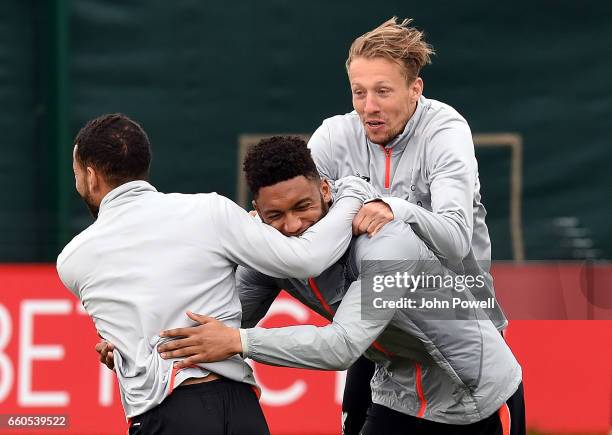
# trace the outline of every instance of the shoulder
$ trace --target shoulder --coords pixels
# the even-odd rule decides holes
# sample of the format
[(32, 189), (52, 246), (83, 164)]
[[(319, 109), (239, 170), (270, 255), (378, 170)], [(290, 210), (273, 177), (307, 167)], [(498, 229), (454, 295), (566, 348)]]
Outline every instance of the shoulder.
[(98, 222), (95, 222), (73, 238), (63, 249), (59, 255), (57, 260), (58, 264), (63, 264), (71, 258), (80, 251), (84, 249), (88, 242), (95, 237), (96, 230), (98, 226)]
[(445, 103), (436, 100), (423, 98), (425, 106), (426, 105), (422, 123), (423, 133), (430, 137), (443, 130), (448, 129), (456, 129), (460, 131), (470, 131), (469, 125), (464, 117), (453, 107)]
[(467, 122), (463, 116), (452, 107), (439, 101), (426, 99), (427, 105), (421, 124), (421, 134), (424, 139), (424, 152), (429, 165), (436, 165), (449, 160), (463, 159), (472, 159), (474, 154), (474, 148), (471, 130)]
[(180, 207), (184, 206), (187, 209), (198, 209), (206, 215), (211, 215), (224, 214), (227, 210), (235, 207), (239, 209), (238, 205), (228, 198), (215, 192), (210, 192), (208, 193), (196, 193), (192, 194), (174, 193), (164, 195), (167, 207), (168, 205), (171, 210), (174, 207)]
[(162, 201), (178, 203), (195, 203), (218, 202), (223, 202), (226, 198), (220, 195), (215, 192), (211, 192), (207, 193), (193, 193), (189, 194), (183, 193), (169, 193), (159, 194), (156, 199), (158, 201)]
[(320, 137), (332, 145), (339, 143), (344, 143), (346, 138), (353, 137), (356, 135), (363, 135), (363, 129), (358, 114), (354, 111), (341, 115), (333, 116), (324, 120), (319, 128), (314, 132), (313, 137)]
[(338, 115), (325, 119), (321, 125), (324, 126), (329, 130), (330, 136), (333, 139), (337, 135), (363, 133), (362, 125), (358, 114), (354, 111), (342, 115)]
[(72, 239), (63, 249), (57, 258), (56, 266), (58, 274), (65, 286), (73, 291), (76, 291), (77, 282), (77, 278), (80, 274), (83, 264), (87, 264), (89, 255), (92, 251), (90, 244), (94, 242), (98, 221), (94, 223)]
[(225, 215), (228, 213), (237, 213), (246, 214), (245, 210), (232, 200), (215, 192), (208, 193), (196, 194), (197, 200), (206, 206), (206, 210), (211, 213)]

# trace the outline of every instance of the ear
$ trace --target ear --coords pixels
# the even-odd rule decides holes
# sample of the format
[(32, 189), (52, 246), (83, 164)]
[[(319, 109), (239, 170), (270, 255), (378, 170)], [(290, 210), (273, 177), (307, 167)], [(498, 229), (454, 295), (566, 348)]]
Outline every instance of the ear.
[(410, 86), (413, 102), (416, 103), (422, 95), (424, 87), (424, 83), (422, 79), (419, 77), (417, 77)]
[(320, 190), (321, 188), (321, 193), (325, 202), (328, 203), (332, 198), (331, 186), (329, 182), (325, 177), (321, 181), (321, 185)]
[(99, 175), (95, 169), (93, 167), (87, 166), (86, 169), (86, 182), (88, 186), (89, 192), (93, 192), (91, 193), (97, 192), (100, 188), (100, 182)]
[(254, 210), (258, 211), (259, 212), (256, 201), (254, 200), (252, 200), (251, 204)]

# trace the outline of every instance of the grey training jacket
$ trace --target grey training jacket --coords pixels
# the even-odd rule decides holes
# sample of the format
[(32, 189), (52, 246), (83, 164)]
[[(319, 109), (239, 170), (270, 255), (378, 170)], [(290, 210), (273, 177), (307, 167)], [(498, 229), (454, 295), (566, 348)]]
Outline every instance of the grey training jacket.
[[(486, 212), (481, 200), (478, 170), (470, 128), (465, 119), (453, 108), (439, 101), (420, 97), (415, 112), (400, 135), (383, 147), (368, 140), (358, 115), (355, 111), (326, 119), (314, 133), (309, 142), (315, 162), (321, 174), (332, 180), (351, 175), (369, 178), (374, 187), (382, 193), (397, 219), (410, 223), (416, 232), (448, 267), (458, 272), (486, 277), (487, 285), (473, 294), (478, 300), (486, 300), (494, 295), (493, 279), (490, 274), (491, 244), (485, 220)], [(498, 329), (504, 329), (508, 322), (497, 303), (495, 308), (485, 310)]]
[(147, 182), (137, 181), (126, 183), (109, 192), (102, 201), (98, 219), (69, 243), (58, 257), (57, 269), (63, 284), (79, 298), (101, 336), (115, 345), (114, 357), (124, 410), (127, 418), (141, 414), (161, 403), (174, 387), (189, 377), (203, 377), (212, 371), (229, 379), (256, 385), (250, 367), (238, 356), (217, 363), (203, 364), (174, 373), (172, 360), (163, 360), (155, 349), (163, 341), (158, 335), (162, 330), (193, 325), (185, 314), (187, 310), (208, 314), (236, 327), (240, 326), (241, 308), (235, 285), (235, 264), (252, 267), (269, 275), (279, 277), (298, 276), (305, 277), (320, 273), (343, 254), (350, 243), (352, 219), (371, 191), (367, 184), (354, 178), (336, 183), (338, 199), (326, 217), (299, 237), (287, 238), (273, 228), (254, 219), (232, 201), (215, 193), (190, 195), (160, 193)]
[[(363, 353), (376, 363), (376, 371), (371, 383), (373, 402), (407, 414), (446, 424), (470, 424), (481, 420), (496, 412), (516, 390), (521, 380), (521, 368), (500, 334), (482, 310), (475, 308), (467, 320), (445, 320), (432, 310), (398, 309), (377, 310), (362, 301), (362, 290), (366, 293), (372, 289), (362, 288), (365, 260), (387, 260), (386, 273), (392, 274), (396, 271), (407, 271), (413, 275), (452, 275), (407, 224), (393, 220), (371, 239), (364, 235), (355, 239), (346, 255), (321, 275), (313, 279), (276, 279), (255, 271), (239, 267), (236, 275), (243, 311), (243, 322), (241, 332), (244, 355), (266, 364), (330, 370), (345, 370)], [(332, 322), (323, 328), (308, 325), (269, 329), (253, 327), (264, 315), (281, 288)], [(415, 294), (447, 300), (456, 295), (455, 289), (422, 286)], [(473, 301), (473, 297), (467, 289), (462, 296)]]

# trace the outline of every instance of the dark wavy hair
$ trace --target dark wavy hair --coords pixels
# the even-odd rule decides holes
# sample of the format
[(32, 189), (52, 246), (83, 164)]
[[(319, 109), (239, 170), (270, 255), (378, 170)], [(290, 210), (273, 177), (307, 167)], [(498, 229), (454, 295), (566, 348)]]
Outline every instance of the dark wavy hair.
[(320, 180), (319, 174), (305, 141), (297, 137), (285, 136), (274, 136), (262, 140), (248, 149), (243, 165), (247, 183), (254, 198), (258, 195), (260, 189), (299, 176), (303, 176), (312, 180)]
[(148, 136), (139, 124), (123, 114), (117, 113), (103, 115), (90, 121), (80, 130), (75, 139), (77, 147), (76, 156), (77, 161), (84, 167), (90, 166), (101, 172), (108, 184), (112, 187), (116, 187), (127, 182), (137, 180), (148, 180), (151, 157), (151, 149)]

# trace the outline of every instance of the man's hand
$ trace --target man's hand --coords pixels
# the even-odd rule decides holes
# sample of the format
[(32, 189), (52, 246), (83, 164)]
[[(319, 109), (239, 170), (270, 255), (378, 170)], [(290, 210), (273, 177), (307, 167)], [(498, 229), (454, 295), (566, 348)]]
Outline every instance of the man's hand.
[(225, 326), (223, 323), (211, 317), (187, 312), (189, 318), (201, 324), (197, 326), (167, 330), (160, 333), (160, 337), (170, 337), (178, 339), (162, 344), (157, 348), (163, 359), (186, 358), (174, 364), (176, 368), (184, 368), (196, 363), (221, 361), (242, 352), (242, 346), (238, 329)]
[(383, 226), (394, 219), (393, 213), (390, 207), (384, 201), (377, 200), (364, 204), (353, 220), (353, 234), (356, 236), (367, 232), (370, 237), (374, 236)]
[(99, 356), (100, 362), (106, 365), (110, 370), (114, 370), (114, 358), (113, 354), (114, 346), (113, 344), (107, 341), (102, 339), (100, 342), (95, 345), (95, 349)]

